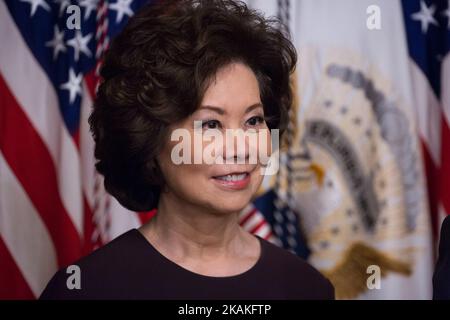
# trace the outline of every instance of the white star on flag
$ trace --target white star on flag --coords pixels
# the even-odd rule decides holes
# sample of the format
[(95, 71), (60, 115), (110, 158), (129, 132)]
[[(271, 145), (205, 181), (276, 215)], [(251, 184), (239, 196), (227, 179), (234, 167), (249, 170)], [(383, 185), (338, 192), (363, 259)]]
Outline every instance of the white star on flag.
[(450, 0), (448, 0), (447, 8), (448, 9), (443, 12), (442, 11), (442, 15), (446, 16), (448, 21), (448, 29), (450, 29)]
[(427, 7), (425, 1), (421, 0), (420, 4), (421, 10), (413, 14), (411, 16), (413, 20), (420, 21), (421, 25), (422, 33), (427, 33), (428, 29), (430, 23), (436, 25), (438, 25), (437, 21), (434, 19), (433, 15), (436, 9), (435, 5), (431, 5), (430, 7)]
[(70, 67), (69, 74), (69, 80), (65, 83), (60, 86), (61, 89), (68, 90), (69, 92), (69, 98), (70, 104), (72, 104), (76, 98), (77, 94), (81, 94), (81, 85), (83, 74), (81, 73), (77, 75), (75, 74), (74, 70)]
[(91, 53), (87, 45), (92, 36), (92, 32), (83, 37), (81, 32), (78, 29), (75, 34), (75, 37), (67, 41), (67, 45), (69, 45), (73, 47), (75, 52), (75, 61), (79, 61), (80, 52), (84, 53), (86, 56), (91, 57)]
[(66, 47), (64, 44), (64, 31), (59, 31), (59, 29), (57, 25), (55, 25), (54, 28), (54, 36), (52, 40), (48, 41), (45, 45), (48, 47), (52, 47), (53, 49), (53, 60), (56, 60), (59, 52), (66, 52)]
[(95, 10), (96, 10), (98, 4), (98, 0), (81, 0), (79, 4), (81, 6), (85, 8), (85, 14), (84, 16), (85, 20), (89, 19), (90, 16), (92, 11)]
[(123, 17), (125, 14), (130, 17), (134, 14), (130, 7), (132, 0), (117, 0), (117, 2), (109, 5), (109, 8), (117, 11), (116, 19), (116, 23), (120, 23), (122, 21)]
[(34, 15), (38, 8), (40, 6), (47, 11), (50, 11), (50, 7), (49, 6), (45, 1), (46, 0), (19, 0), (21, 1), (30, 3), (31, 7), (30, 17), (34, 16)]
[(60, 9), (59, 12), (59, 16), (63, 16), (62, 15), (65, 11), (66, 8), (71, 5), (70, 1), (68, 0), (54, 0), (54, 2), (59, 4), (60, 7), (58, 8)]

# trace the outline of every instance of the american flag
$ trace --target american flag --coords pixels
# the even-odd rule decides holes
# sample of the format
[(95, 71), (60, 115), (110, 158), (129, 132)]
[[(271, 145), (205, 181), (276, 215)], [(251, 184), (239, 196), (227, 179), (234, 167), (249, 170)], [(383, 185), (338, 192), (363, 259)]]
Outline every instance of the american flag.
[(151, 216), (152, 212), (145, 214), (129, 213), (104, 191), (102, 177), (94, 171), (93, 142), (89, 133), (87, 121), (95, 92), (102, 54), (108, 47), (111, 38), (122, 29), (128, 20), (146, 1), (118, 0), (113, 1), (93, 0), (70, 1), (66, 0), (8, 0), (0, 2), (0, 39), (2, 46), (0, 59), (0, 298), (35, 298), (39, 296), (46, 283), (56, 270), (71, 263), (129, 228), (136, 227)]
[[(142, 6), (157, 1), (135, 0), (7, 0), (0, 2), (0, 40), (2, 44), (0, 61), (0, 298), (37, 298), (54, 272), (96, 249), (127, 230), (138, 227), (154, 215), (156, 210), (144, 213), (129, 212), (104, 190), (102, 177), (95, 170), (94, 145), (87, 122), (98, 82), (102, 55), (112, 39), (125, 25), (130, 17)], [(274, 192), (268, 192), (241, 212), (240, 223), (247, 230), (261, 237), (284, 246), (297, 253), (302, 253), (296, 216), (280, 202), (275, 213), (273, 208)], [(79, 13), (79, 29), (75, 17)]]
[(414, 0), (403, 0), (402, 5), (409, 53), (411, 61), (411, 75), (416, 98), (415, 109), (419, 133), (423, 146), (428, 182), (429, 199), (434, 233), (436, 240), (442, 219), (450, 213), (450, 78), (450, 0)]

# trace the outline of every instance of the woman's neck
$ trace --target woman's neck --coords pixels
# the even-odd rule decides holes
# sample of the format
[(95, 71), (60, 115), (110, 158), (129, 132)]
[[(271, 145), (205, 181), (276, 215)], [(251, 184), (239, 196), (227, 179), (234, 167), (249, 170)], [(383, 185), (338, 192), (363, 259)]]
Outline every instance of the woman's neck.
[(184, 260), (184, 257), (207, 259), (227, 255), (234, 255), (244, 247), (249, 244), (249, 235), (238, 225), (238, 212), (234, 213), (212, 213), (188, 203), (181, 202), (170, 194), (163, 193), (160, 199), (157, 214), (144, 226), (141, 229), (150, 242), (160, 250), (167, 253), (177, 260)]

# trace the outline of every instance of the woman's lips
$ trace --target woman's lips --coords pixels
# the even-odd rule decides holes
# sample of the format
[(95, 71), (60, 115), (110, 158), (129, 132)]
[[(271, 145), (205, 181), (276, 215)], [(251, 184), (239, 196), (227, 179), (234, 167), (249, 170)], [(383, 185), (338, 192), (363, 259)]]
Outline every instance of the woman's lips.
[(249, 173), (245, 173), (245, 177), (242, 179), (234, 181), (232, 180), (229, 181), (220, 179), (217, 177), (213, 177), (213, 181), (223, 188), (233, 190), (240, 190), (246, 188), (250, 182), (250, 178), (251, 178)]

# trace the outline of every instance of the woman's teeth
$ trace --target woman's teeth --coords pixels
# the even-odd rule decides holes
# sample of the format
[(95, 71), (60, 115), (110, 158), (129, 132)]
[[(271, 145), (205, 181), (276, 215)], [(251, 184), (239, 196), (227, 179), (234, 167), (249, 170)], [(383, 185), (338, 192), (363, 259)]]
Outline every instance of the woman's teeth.
[(217, 177), (214, 177), (217, 179), (227, 181), (236, 181), (243, 180), (247, 175), (247, 173), (242, 173), (244, 174), (229, 175)]

